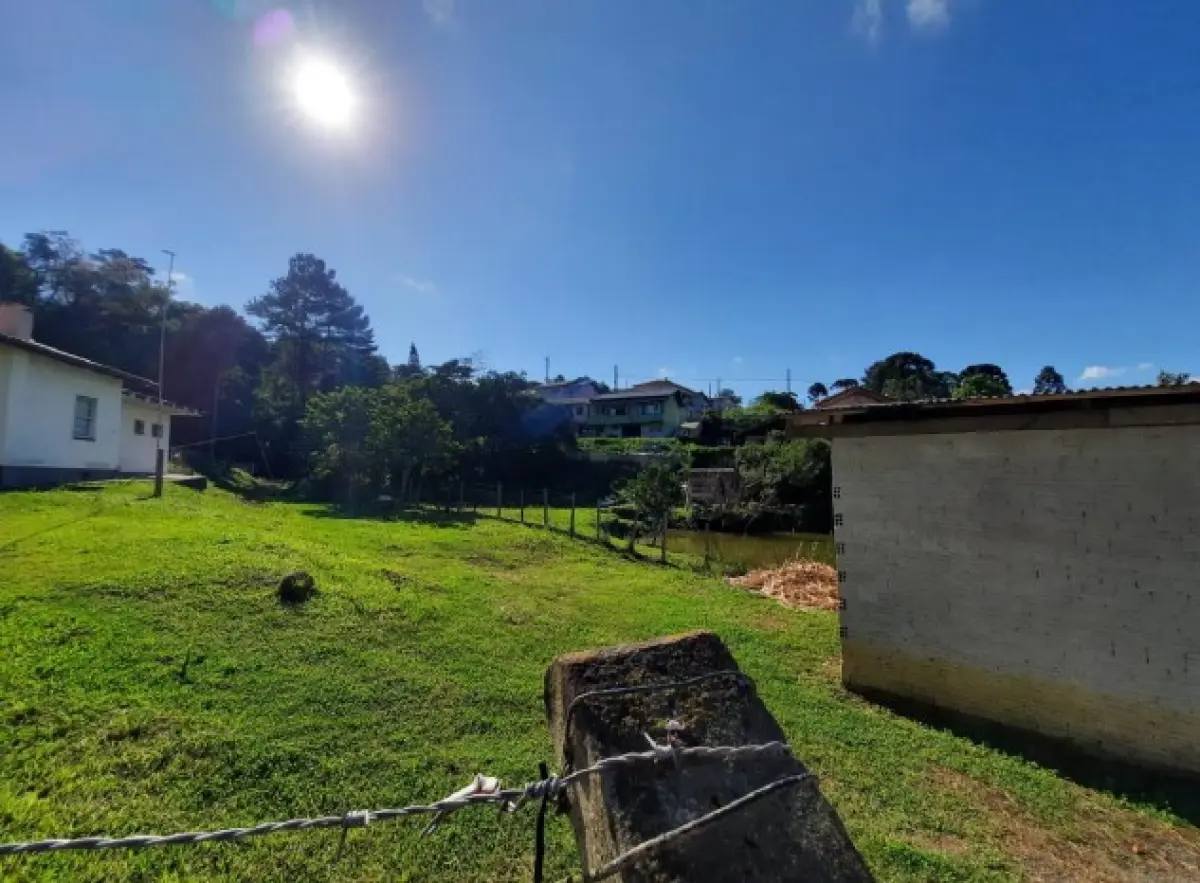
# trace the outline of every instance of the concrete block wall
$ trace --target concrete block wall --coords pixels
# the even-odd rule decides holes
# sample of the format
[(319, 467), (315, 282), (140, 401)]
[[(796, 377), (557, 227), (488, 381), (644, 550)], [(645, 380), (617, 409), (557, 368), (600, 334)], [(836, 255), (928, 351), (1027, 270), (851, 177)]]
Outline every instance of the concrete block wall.
[(848, 687), (890, 693), (1072, 741), (1085, 750), (1155, 767), (1200, 773), (1200, 437), (1198, 426), (947, 434), (835, 439), (833, 446), (835, 533), (844, 600), (843, 677)]

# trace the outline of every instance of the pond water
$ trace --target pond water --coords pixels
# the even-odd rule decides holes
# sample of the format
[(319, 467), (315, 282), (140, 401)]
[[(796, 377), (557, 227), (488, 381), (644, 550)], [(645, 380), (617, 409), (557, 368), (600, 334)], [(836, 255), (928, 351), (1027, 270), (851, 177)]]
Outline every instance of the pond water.
[(667, 549), (704, 556), (706, 547), (714, 557), (752, 569), (768, 568), (781, 564), (789, 559), (800, 556), (835, 566), (835, 556), (832, 536), (823, 534), (791, 533), (756, 535), (680, 530), (670, 530)]

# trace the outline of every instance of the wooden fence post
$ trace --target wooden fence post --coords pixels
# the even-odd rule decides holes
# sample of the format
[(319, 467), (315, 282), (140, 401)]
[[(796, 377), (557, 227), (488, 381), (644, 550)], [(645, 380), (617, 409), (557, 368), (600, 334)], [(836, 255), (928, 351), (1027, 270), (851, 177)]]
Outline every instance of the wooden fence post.
[(520, 522), (523, 523), (525, 522), (525, 490), (522, 488), (520, 492)]
[(549, 507), (549, 500), (548, 489), (544, 488), (543, 491), (543, 527), (548, 529), (549, 523), (548, 519)]
[[(749, 756), (706, 758), (694, 756), (624, 765), (578, 780), (565, 793), (585, 873), (591, 876), (636, 846), (775, 783), (776, 789), (702, 828), (703, 833), (652, 847), (607, 879), (621, 883), (680, 883), (684, 881), (780, 883), (807, 880), (835, 883), (871, 883), (873, 878), (833, 808), (799, 759), (783, 750)], [(645, 751), (647, 734), (661, 745), (735, 747), (785, 741), (784, 733), (720, 639), (712, 632), (698, 632), (651, 642), (566, 655), (555, 660), (546, 672), (545, 701), (555, 752), (563, 769), (579, 770), (610, 756)], [(634, 692), (604, 693), (606, 689), (634, 687)]]
[(571, 501), (570, 506), (570, 513), (569, 534), (572, 539), (574, 539), (576, 535), (576, 496), (573, 492), (570, 497)]
[(497, 481), (496, 492), (497, 490), (496, 505), (496, 518), (502, 518), (502, 506), (503, 498), (502, 483)]

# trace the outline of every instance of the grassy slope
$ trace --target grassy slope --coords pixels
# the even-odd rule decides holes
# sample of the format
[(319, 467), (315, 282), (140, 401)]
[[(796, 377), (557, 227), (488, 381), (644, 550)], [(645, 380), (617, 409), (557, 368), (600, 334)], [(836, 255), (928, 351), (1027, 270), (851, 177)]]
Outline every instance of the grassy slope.
[[(216, 490), (201, 494), (171, 487), (164, 501), (144, 500), (145, 485), (119, 485), (101, 491), (0, 494), (0, 839), (198, 829), (434, 799), (460, 787), (476, 770), (524, 781), (550, 753), (540, 696), (543, 669), (557, 653), (707, 626), (722, 634), (839, 810), (880, 880), (985, 880), (1037, 875), (1120, 879), (1130, 869), (1177, 870), (1197, 855), (1195, 830), (1160, 810), (1125, 804), (1075, 786), (1040, 768), (898, 717), (845, 694), (838, 685), (836, 619), (830, 614), (790, 611), (689, 572), (634, 563), (585, 543), (491, 520), (447, 526), (340, 519), (318, 506), (250, 503)], [(354, 833), (339, 864), (331, 864), (337, 832), (280, 835), (246, 844), (0, 859), (3, 879), (521, 880), (529, 875), (533, 812), (506, 819), (482, 810), (455, 817), (430, 839), (417, 839), (418, 823), (382, 823)], [(281, 574), (299, 567), (314, 573), (324, 593), (299, 613), (279, 609), (271, 592)], [(577, 869), (575, 846), (564, 820), (551, 824), (548, 878)]]

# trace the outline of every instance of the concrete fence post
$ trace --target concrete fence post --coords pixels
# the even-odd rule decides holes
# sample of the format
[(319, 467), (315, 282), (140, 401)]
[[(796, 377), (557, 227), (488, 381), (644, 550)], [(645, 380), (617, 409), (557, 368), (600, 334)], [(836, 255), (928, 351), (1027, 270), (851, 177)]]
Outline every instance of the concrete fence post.
[[(873, 878), (834, 810), (822, 795), (816, 777), (793, 779), (808, 773), (803, 763), (789, 753), (776, 752), (734, 757), (687, 757), (619, 766), (575, 782), (565, 795), (585, 874), (592, 875), (638, 845), (694, 821), (757, 790), (791, 777), (791, 782), (702, 828), (703, 833), (657, 845), (607, 878), (622, 883), (706, 883), (820, 881), (828, 883), (869, 883)], [(711, 632), (698, 632), (645, 643), (565, 655), (555, 660), (547, 671), (544, 696), (555, 751), (564, 770), (581, 770), (606, 757), (647, 750), (647, 734), (661, 745), (733, 747), (785, 741), (783, 732), (721, 640)], [(639, 687), (635, 692), (595, 693), (613, 688)]]
[(153, 495), (155, 497), (161, 497), (163, 493), (165, 470), (165, 453), (163, 448), (156, 449), (155, 468)]

